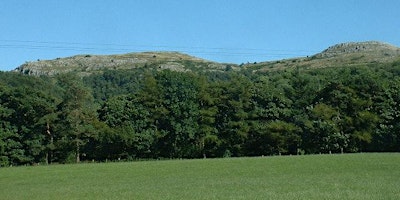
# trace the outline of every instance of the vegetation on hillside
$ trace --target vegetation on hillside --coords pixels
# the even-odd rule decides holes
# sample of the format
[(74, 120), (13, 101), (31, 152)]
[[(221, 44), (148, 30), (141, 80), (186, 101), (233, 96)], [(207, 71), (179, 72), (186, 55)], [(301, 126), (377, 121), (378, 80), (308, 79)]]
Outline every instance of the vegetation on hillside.
[(296, 58), (274, 61), (255, 63), (250, 63), (242, 65), (245, 68), (260, 72), (277, 71), (299, 67), (303, 69), (311, 69), (332, 67), (355, 66), (363, 66), (371, 64), (382, 64), (396, 61), (400, 55), (400, 48), (384, 43), (373, 41), (369, 41), (367, 42), (354, 42), (337, 44), (328, 48), (320, 53), (311, 56)]
[(81, 76), (85, 76), (93, 74), (98, 74), (108, 70), (163, 70), (168, 69), (174, 71), (178, 71), (182, 72), (187, 71), (223, 71), (227, 68), (234, 69), (238, 67), (233, 64), (227, 64), (214, 62), (190, 56), (189, 55), (176, 52), (144, 52), (142, 53), (132, 53), (117, 55), (79, 55), (63, 58), (57, 58), (53, 60), (39, 60), (32, 62), (28, 62), (16, 68), (14, 71), (24, 74), (39, 76), (44, 75), (52, 76), (67, 73), (75, 73)]
[(400, 77), (400, 61), (387, 63), (372, 63), (365, 65), (330, 68), (310, 69), (298, 67), (279, 71), (253, 72), (248, 70), (200, 71), (194, 72), (151, 69), (134, 69), (106, 70), (102, 73), (95, 73), (82, 77), (73, 72), (52, 76), (29, 76), (12, 72), (0, 72), (0, 166), (42, 163), (65, 163), (69, 162), (168, 158), (187, 158), (272, 155), (285, 154), (400, 151)]

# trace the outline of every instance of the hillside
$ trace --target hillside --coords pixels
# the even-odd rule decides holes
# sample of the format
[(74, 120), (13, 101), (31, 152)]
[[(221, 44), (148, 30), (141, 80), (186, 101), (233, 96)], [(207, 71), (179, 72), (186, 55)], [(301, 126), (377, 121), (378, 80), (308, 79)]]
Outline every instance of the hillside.
[(161, 70), (162, 69), (169, 69), (175, 71), (224, 71), (230, 69), (236, 70), (243, 69), (251, 70), (257, 72), (273, 71), (296, 67), (307, 68), (307, 69), (318, 68), (361, 65), (377, 63), (387, 63), (395, 61), (400, 58), (400, 48), (384, 43), (372, 41), (366, 42), (353, 42), (334, 45), (319, 53), (312, 56), (248, 64), (241, 65), (221, 63), (206, 60), (177, 52), (154, 52), (132, 53), (116, 55), (79, 55), (51, 60), (40, 60), (32, 62), (28, 62), (16, 68), (14, 71), (25, 74), (36, 75), (51, 75), (68, 72), (76, 72), (82, 75), (86, 75), (94, 73), (100, 73), (106, 69), (110, 70), (123, 69), (134, 69), (145, 68)]
[[(129, 69), (150, 68), (159, 70), (162, 69), (169, 69), (175, 71), (213, 70), (226, 70), (227, 64), (218, 63), (176, 52), (144, 52), (142, 53), (132, 53), (116, 55), (79, 55), (63, 58), (59, 58), (52, 60), (40, 60), (33, 62), (28, 62), (16, 68), (15, 71), (25, 74), (34, 75), (53, 75), (68, 72), (76, 72), (82, 75), (105, 71), (105, 69), (111, 70), (120, 69)], [(234, 68), (237, 67), (234, 65), (228, 65)]]
[[(370, 152), (400, 152), (400, 64), (398, 48), (382, 43), (369, 42), (339, 44), (310, 57), (238, 66), (212, 62), (173, 52), (146, 53), (104, 56), (84, 55), (26, 64), (15, 72), (0, 72), (0, 134), (0, 166), (33, 165), (44, 163), (100, 162), (143, 159), (186, 158), (203, 158), (333, 153)], [(49, 76), (70, 70), (74, 73)], [(190, 70), (196, 73), (185, 73)]]
[(267, 62), (263, 62), (255, 64), (248, 64), (244, 66), (255, 71), (262, 71), (280, 70), (295, 67), (306, 68), (310, 69), (317, 68), (351, 66), (380, 63), (389, 63), (398, 60), (400, 57), (400, 48), (385, 43), (373, 41), (369, 41), (367, 42), (355, 42), (343, 43), (332, 46), (321, 52), (312, 56), (311, 56)]

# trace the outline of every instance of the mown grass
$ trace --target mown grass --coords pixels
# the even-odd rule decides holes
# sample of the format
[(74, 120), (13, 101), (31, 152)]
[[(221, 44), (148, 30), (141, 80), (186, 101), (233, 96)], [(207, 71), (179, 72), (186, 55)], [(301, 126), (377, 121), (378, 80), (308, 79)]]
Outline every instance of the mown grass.
[(390, 153), (380, 154), (358, 154), (295, 156), (220, 159), (153, 161), (147, 161), (123, 163), (109, 163), (64, 165), (0, 168), (0, 199), (363, 199), (400, 199), (400, 154)]

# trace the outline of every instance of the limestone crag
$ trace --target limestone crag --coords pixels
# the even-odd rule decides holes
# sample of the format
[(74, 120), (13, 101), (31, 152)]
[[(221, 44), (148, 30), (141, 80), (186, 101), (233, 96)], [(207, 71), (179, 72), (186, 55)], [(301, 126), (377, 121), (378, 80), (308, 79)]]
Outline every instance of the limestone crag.
[(32, 62), (28, 62), (16, 68), (14, 71), (25, 74), (38, 76), (41, 75), (50, 75), (50, 76), (62, 73), (75, 72), (85, 75), (92, 73), (101, 72), (105, 70), (125, 69), (146, 68), (151, 68), (159, 70), (167, 69), (175, 71), (189, 71), (199, 69), (211, 70), (220, 69), (225, 69), (225, 64), (209, 61), (184, 54), (176, 52), (145, 52), (141, 53), (134, 53), (115, 55), (80, 55), (63, 58), (57, 58), (53, 60), (40, 60)]
[(390, 56), (399, 56), (400, 54), (400, 49), (396, 47), (389, 44), (384, 43), (375, 41), (368, 41), (366, 42), (353, 42), (343, 43), (332, 46), (318, 54), (316, 56), (321, 58), (326, 57), (332, 57), (337, 56), (343, 54), (360, 53), (371, 54), (371, 53), (379, 55)]

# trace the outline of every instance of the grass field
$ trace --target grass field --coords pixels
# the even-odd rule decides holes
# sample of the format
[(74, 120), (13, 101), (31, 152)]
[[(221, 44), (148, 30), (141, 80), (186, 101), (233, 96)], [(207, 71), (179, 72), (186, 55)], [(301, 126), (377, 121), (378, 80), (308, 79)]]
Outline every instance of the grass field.
[(0, 168), (0, 199), (146, 199), (361, 199), (400, 199), (400, 154), (392, 153), (372, 154), (321, 155), (241, 158), (153, 161), (118, 163), (83, 164), (23, 167)]

